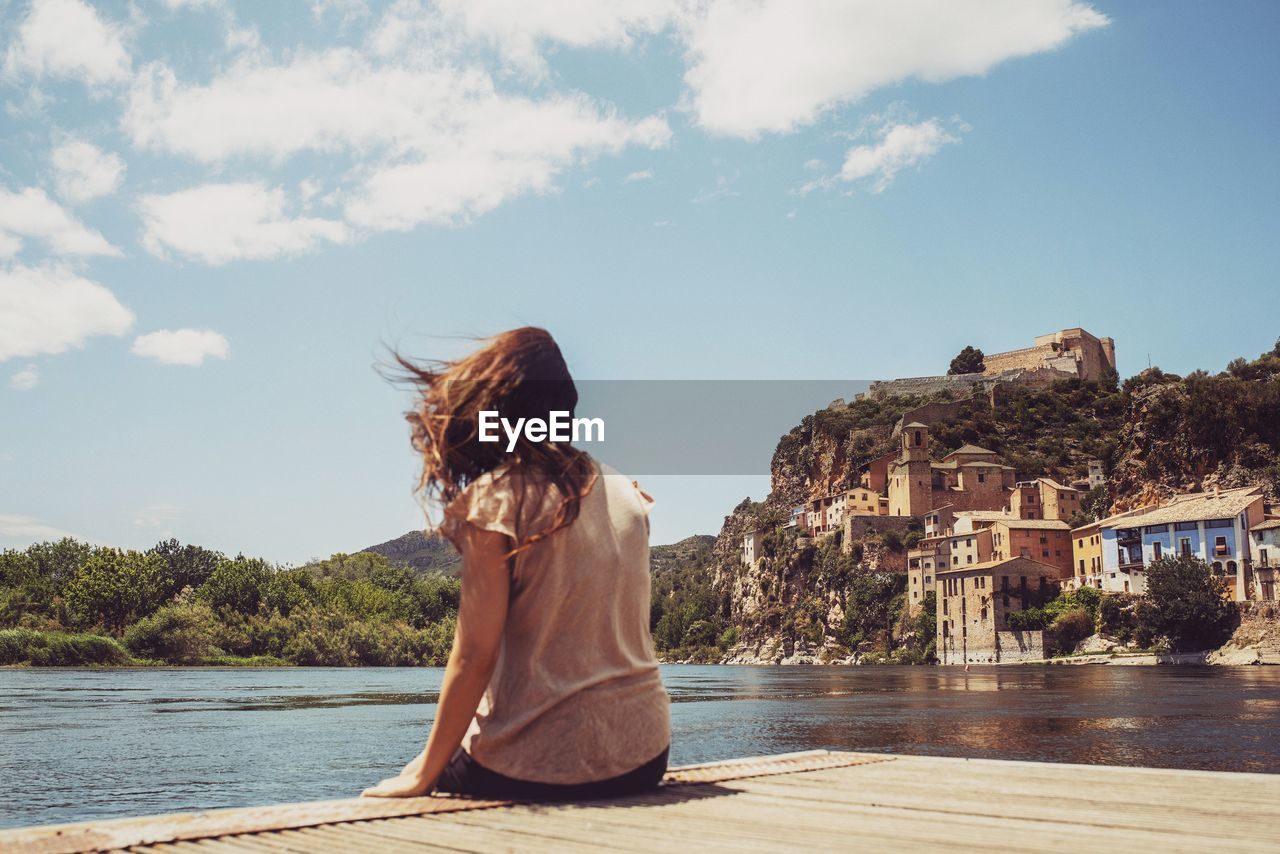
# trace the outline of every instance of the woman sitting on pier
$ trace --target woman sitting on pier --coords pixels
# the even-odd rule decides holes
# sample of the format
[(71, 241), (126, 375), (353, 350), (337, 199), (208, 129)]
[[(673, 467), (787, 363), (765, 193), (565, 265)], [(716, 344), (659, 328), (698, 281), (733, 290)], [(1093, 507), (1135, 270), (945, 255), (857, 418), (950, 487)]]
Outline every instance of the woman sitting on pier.
[(459, 361), (421, 365), (399, 360), (421, 393), (416, 409), (407, 416), (423, 466), (420, 490), (445, 505), (440, 531), (458, 548), (464, 562), (455, 640), (443, 679), (435, 720), (425, 747), (398, 774), (363, 792), (368, 797), (411, 797), (435, 791), (504, 798), (575, 798), (622, 795), (656, 786), (665, 772), (670, 738), (669, 709), (649, 634), (648, 497), (632, 482), (565, 443), (534, 441), (522, 433), (510, 453), (506, 441), (480, 441), (479, 412), (494, 412), (511, 422), (575, 409), (578, 393), (557, 345), (544, 329), (522, 328), (493, 337), (484, 348)]

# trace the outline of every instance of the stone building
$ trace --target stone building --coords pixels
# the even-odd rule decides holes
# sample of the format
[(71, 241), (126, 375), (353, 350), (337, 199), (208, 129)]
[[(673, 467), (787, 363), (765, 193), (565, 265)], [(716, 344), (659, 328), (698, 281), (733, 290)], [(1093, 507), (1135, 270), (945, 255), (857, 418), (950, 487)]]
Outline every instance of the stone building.
[(982, 393), (994, 394), (1001, 385), (1046, 385), (1058, 380), (1076, 377), (1083, 380), (1099, 380), (1116, 368), (1114, 339), (1108, 337), (1098, 338), (1081, 328), (1075, 327), (1036, 337), (1030, 347), (985, 355), (983, 373), (916, 377), (872, 382), (865, 395), (875, 399), (891, 396), (919, 395), (924, 396), (948, 392), (957, 397), (969, 397)]
[[(1257, 599), (1259, 591), (1254, 583), (1254, 560), (1250, 532), (1265, 521), (1262, 487), (1244, 487), (1177, 496), (1159, 505), (1118, 514), (1096, 523), (1102, 562), (1098, 579), (1101, 589), (1112, 592), (1144, 593), (1146, 589), (1145, 571), (1150, 562), (1167, 555), (1178, 554), (1198, 557), (1210, 564), (1215, 575), (1221, 578), (1232, 600)], [(1092, 526), (1085, 526), (1073, 532), (1073, 542), (1078, 544)], [(1074, 558), (1078, 574), (1080, 560), (1086, 556), (1083, 552)]]
[(762, 544), (764, 531), (761, 529), (746, 533), (743, 538), (742, 549), (742, 561), (744, 565), (750, 566), (754, 564), (757, 559), (763, 555)]
[(922, 605), (926, 594), (935, 591), (936, 572), (943, 570), (986, 562), (993, 557), (993, 543), (991, 527), (996, 521), (1010, 518), (1005, 511), (961, 511), (953, 516), (948, 513), (945, 528), (939, 526), (938, 513), (926, 515), (926, 535), (907, 551), (908, 584), (907, 607), (909, 616), (914, 616)]
[(971, 445), (966, 445), (948, 454), (940, 461), (931, 461), (929, 457), (929, 428), (922, 423), (913, 422), (902, 429), (898, 456), (888, 467), (887, 478), (888, 514), (892, 516), (925, 515), (936, 508), (949, 506), (953, 512), (963, 510), (994, 510), (1006, 508), (1016, 479), (1014, 469), (1001, 463), (993, 451)]
[(1280, 518), (1272, 518), (1255, 525), (1250, 529), (1252, 557), (1256, 586), (1256, 598), (1262, 601), (1276, 601), (1280, 593), (1280, 553)]
[(1062, 484), (1050, 478), (1041, 477), (1031, 481), (1017, 482), (1010, 496), (1010, 514), (1023, 519), (1068, 520), (1080, 510), (1083, 494), (1080, 490)]
[(1043, 631), (1014, 631), (1008, 624), (1008, 615), (1049, 599), (1056, 593), (1057, 569), (1028, 558), (1016, 557), (943, 570), (937, 573), (937, 655), (940, 664), (971, 664), (1012, 663), (1043, 659)]
[(1098, 338), (1078, 326), (1036, 337), (1031, 347), (984, 356), (985, 376), (995, 376), (1013, 370), (1032, 370), (1048, 369), (1084, 380), (1099, 380), (1116, 367), (1114, 341), (1111, 337)]
[(1007, 519), (994, 522), (991, 527), (993, 559), (1007, 559), (1015, 557), (1029, 558), (1057, 569), (1057, 578), (1066, 579), (1072, 577), (1072, 564), (1073, 554), (1071, 532), (1067, 523), (1059, 520), (1031, 519)]

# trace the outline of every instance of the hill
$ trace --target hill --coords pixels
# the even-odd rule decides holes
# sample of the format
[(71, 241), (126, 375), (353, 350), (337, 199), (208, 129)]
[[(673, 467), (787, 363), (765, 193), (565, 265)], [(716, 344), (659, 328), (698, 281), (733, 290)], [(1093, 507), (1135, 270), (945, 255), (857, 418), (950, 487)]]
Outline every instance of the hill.
[[(394, 566), (405, 566), (420, 572), (432, 572), (455, 576), (461, 571), (461, 557), (448, 541), (438, 536), (429, 536), (420, 531), (411, 531), (397, 538), (363, 549), (361, 553), (374, 553), (382, 555)], [(664, 577), (692, 566), (705, 565), (716, 538), (710, 535), (694, 535), (673, 544), (651, 546), (651, 571), (655, 577)]]
[(405, 566), (419, 572), (430, 572), (456, 576), (461, 570), (461, 558), (450, 542), (436, 535), (429, 536), (420, 531), (411, 531), (399, 537), (361, 550), (384, 555), (392, 565)]

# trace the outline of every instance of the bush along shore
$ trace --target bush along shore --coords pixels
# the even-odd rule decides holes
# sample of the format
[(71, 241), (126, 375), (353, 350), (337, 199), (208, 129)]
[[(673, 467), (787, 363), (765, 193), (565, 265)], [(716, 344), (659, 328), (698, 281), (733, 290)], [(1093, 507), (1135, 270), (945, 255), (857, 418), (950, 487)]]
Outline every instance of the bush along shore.
[(95, 547), (69, 538), (0, 553), (0, 665), (79, 666), (203, 665), (208, 666), (408, 666), (442, 665), (447, 658), (455, 626), (460, 582), (447, 575), (394, 566), (381, 554), (341, 554), (300, 567), (278, 567), (259, 559), (227, 555), (169, 539), (144, 552)]

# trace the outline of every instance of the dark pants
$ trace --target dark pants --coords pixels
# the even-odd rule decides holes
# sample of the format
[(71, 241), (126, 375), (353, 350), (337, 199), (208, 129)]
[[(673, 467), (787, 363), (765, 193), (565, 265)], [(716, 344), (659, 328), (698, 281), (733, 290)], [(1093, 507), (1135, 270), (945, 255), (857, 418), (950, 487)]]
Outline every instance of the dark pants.
[(482, 766), (463, 750), (459, 749), (436, 783), (435, 791), (491, 798), (543, 800), (576, 800), (624, 796), (652, 789), (658, 786), (666, 771), (669, 749), (664, 749), (661, 754), (643, 765), (619, 776), (596, 782), (577, 784), (558, 784), (523, 781), (507, 777)]

